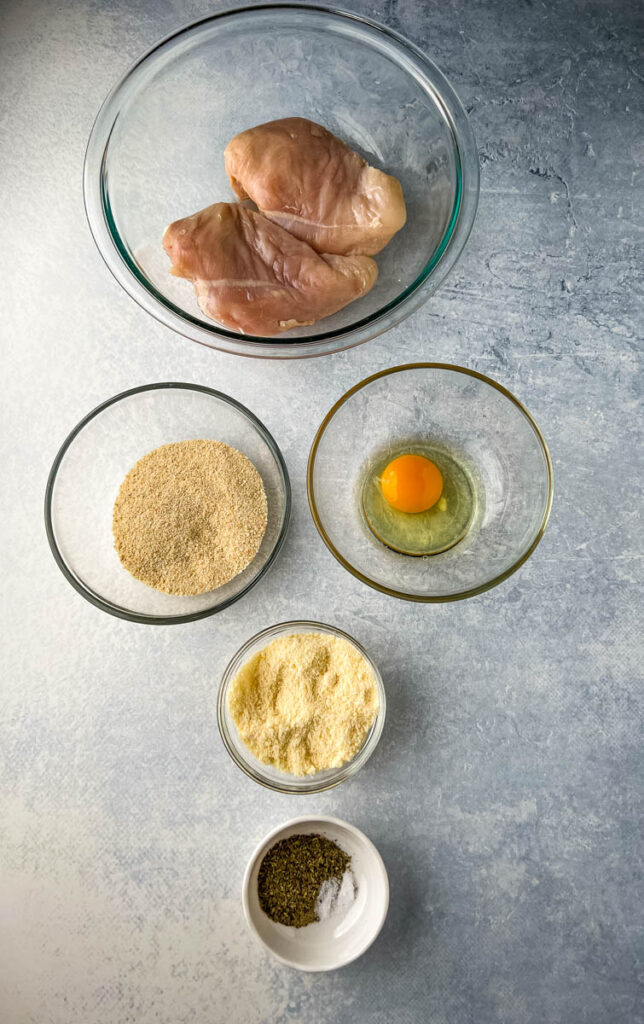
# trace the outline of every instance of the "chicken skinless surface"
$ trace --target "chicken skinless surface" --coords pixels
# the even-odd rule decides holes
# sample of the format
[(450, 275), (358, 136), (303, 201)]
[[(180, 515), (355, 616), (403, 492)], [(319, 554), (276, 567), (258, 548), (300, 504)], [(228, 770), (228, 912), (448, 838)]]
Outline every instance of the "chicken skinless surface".
[(374, 255), (379, 252), (406, 222), (406, 211), (401, 185), (396, 178), (368, 165), (361, 156), (322, 126), (303, 118), (293, 117), (266, 123), (242, 132), (233, 138), (225, 150), (225, 167), (235, 193), (240, 199), (251, 198), (265, 216), (322, 253)]
[(199, 307), (206, 315), (230, 330), (256, 336), (272, 336), (299, 326), (308, 326), (340, 309), (368, 292), (377, 278), (377, 264), (367, 256), (341, 256), (334, 254), (319, 254), (308, 245), (265, 217), (238, 204), (216, 203), (199, 212), (170, 224), (164, 233), (163, 244), (172, 261), (171, 274), (193, 281)]

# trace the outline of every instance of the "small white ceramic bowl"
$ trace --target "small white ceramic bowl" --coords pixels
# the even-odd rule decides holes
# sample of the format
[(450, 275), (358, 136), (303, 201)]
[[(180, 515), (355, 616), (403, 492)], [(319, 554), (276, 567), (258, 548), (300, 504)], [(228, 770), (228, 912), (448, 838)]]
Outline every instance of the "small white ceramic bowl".
[[(371, 841), (356, 827), (340, 819), (325, 816), (293, 818), (271, 831), (256, 848), (249, 861), (243, 881), (242, 898), (245, 917), (252, 932), (281, 963), (310, 973), (336, 969), (357, 959), (373, 944), (384, 923), (389, 905), (389, 884), (386, 868), (379, 853)], [(264, 856), (275, 843), (292, 835), (318, 833), (337, 843), (351, 858), (351, 867), (357, 883), (357, 897), (345, 916), (334, 917), (301, 928), (287, 927), (272, 921), (261, 909), (257, 889), (258, 874)]]

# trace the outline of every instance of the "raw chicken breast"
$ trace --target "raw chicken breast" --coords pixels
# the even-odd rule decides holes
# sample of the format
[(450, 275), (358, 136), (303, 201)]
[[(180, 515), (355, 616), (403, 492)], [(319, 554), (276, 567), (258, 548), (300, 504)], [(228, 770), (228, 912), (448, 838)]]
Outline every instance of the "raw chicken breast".
[(163, 245), (172, 261), (171, 274), (192, 280), (200, 308), (205, 314), (231, 330), (252, 335), (271, 336), (298, 326), (307, 326), (335, 312), (370, 290), (377, 278), (377, 265), (367, 256), (347, 257), (317, 253), (309, 246), (263, 216), (238, 204), (216, 203), (197, 213), (169, 225), (163, 236)]
[(349, 255), (378, 253), (406, 222), (406, 208), (399, 180), (366, 164), (362, 157), (323, 127), (303, 118), (293, 117), (270, 122), (245, 131), (234, 137), (225, 149), (225, 166), (235, 192), (242, 199), (250, 197), (263, 214), (320, 252)]

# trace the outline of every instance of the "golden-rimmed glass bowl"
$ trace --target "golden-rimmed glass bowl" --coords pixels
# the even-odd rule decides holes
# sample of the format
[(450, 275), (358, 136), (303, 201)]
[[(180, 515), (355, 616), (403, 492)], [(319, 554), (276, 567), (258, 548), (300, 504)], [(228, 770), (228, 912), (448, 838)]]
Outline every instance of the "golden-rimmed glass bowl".
[[(519, 568), (533, 552), (546, 528), (552, 502), (553, 484), (552, 464), (544, 438), (529, 412), (506, 388), (478, 372), (449, 364), (420, 363), (394, 367), (373, 375), (349, 390), (327, 414), (314, 439), (308, 463), (308, 497), (315, 524), (331, 552), (350, 573), (374, 588), (394, 597), (423, 602), (444, 602), (473, 596), (496, 586)], [(362, 485), (370, 460), (388, 450), (396, 454), (403, 442), (436, 444), (454, 455), (470, 477), (475, 498), (472, 521), (463, 539), (446, 551), (420, 558), (398, 553), (381, 543), (367, 526), (361, 504)]]
[[(441, 282), (458, 259), (472, 227), (478, 200), (479, 171), (476, 147), (466, 113), (448, 80), (416, 46), (391, 30), (354, 14), (312, 5), (270, 4), (221, 12), (190, 25), (161, 41), (135, 64), (110, 92), (99, 112), (88, 143), (84, 173), (84, 195), (90, 227), (105, 262), (125, 290), (152, 315), (172, 329), (207, 346), (242, 355), (288, 357), (319, 355), (351, 347), (382, 333), (417, 309)], [(326, 125), (375, 165), (400, 178), (407, 203), (408, 223), (378, 256), (379, 280), (366, 296), (318, 324), (270, 338), (247, 336), (226, 330), (200, 312), (190, 282), (171, 276), (161, 239), (168, 223), (218, 201), (235, 200), (224, 169), (223, 150), (235, 133), (266, 121), (296, 114)]]

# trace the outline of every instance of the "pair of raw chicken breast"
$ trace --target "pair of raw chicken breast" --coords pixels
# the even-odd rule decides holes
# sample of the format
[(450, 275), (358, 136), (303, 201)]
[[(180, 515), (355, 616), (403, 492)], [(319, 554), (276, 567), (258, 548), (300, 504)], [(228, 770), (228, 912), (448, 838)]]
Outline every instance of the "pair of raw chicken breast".
[(405, 223), (406, 213), (401, 187), (398, 180), (372, 167), (328, 130), (303, 118), (288, 118), (257, 126), (234, 137), (225, 150), (225, 167), (237, 197), (252, 200), (261, 212), (255, 212), (238, 203), (216, 203), (195, 214), (170, 224), (164, 233), (163, 244), (172, 261), (171, 274), (193, 281), (199, 306), (205, 314), (231, 330), (257, 336), (272, 336), (295, 327), (311, 325), (367, 293), (377, 280), (377, 266), (371, 256), (380, 251)]

